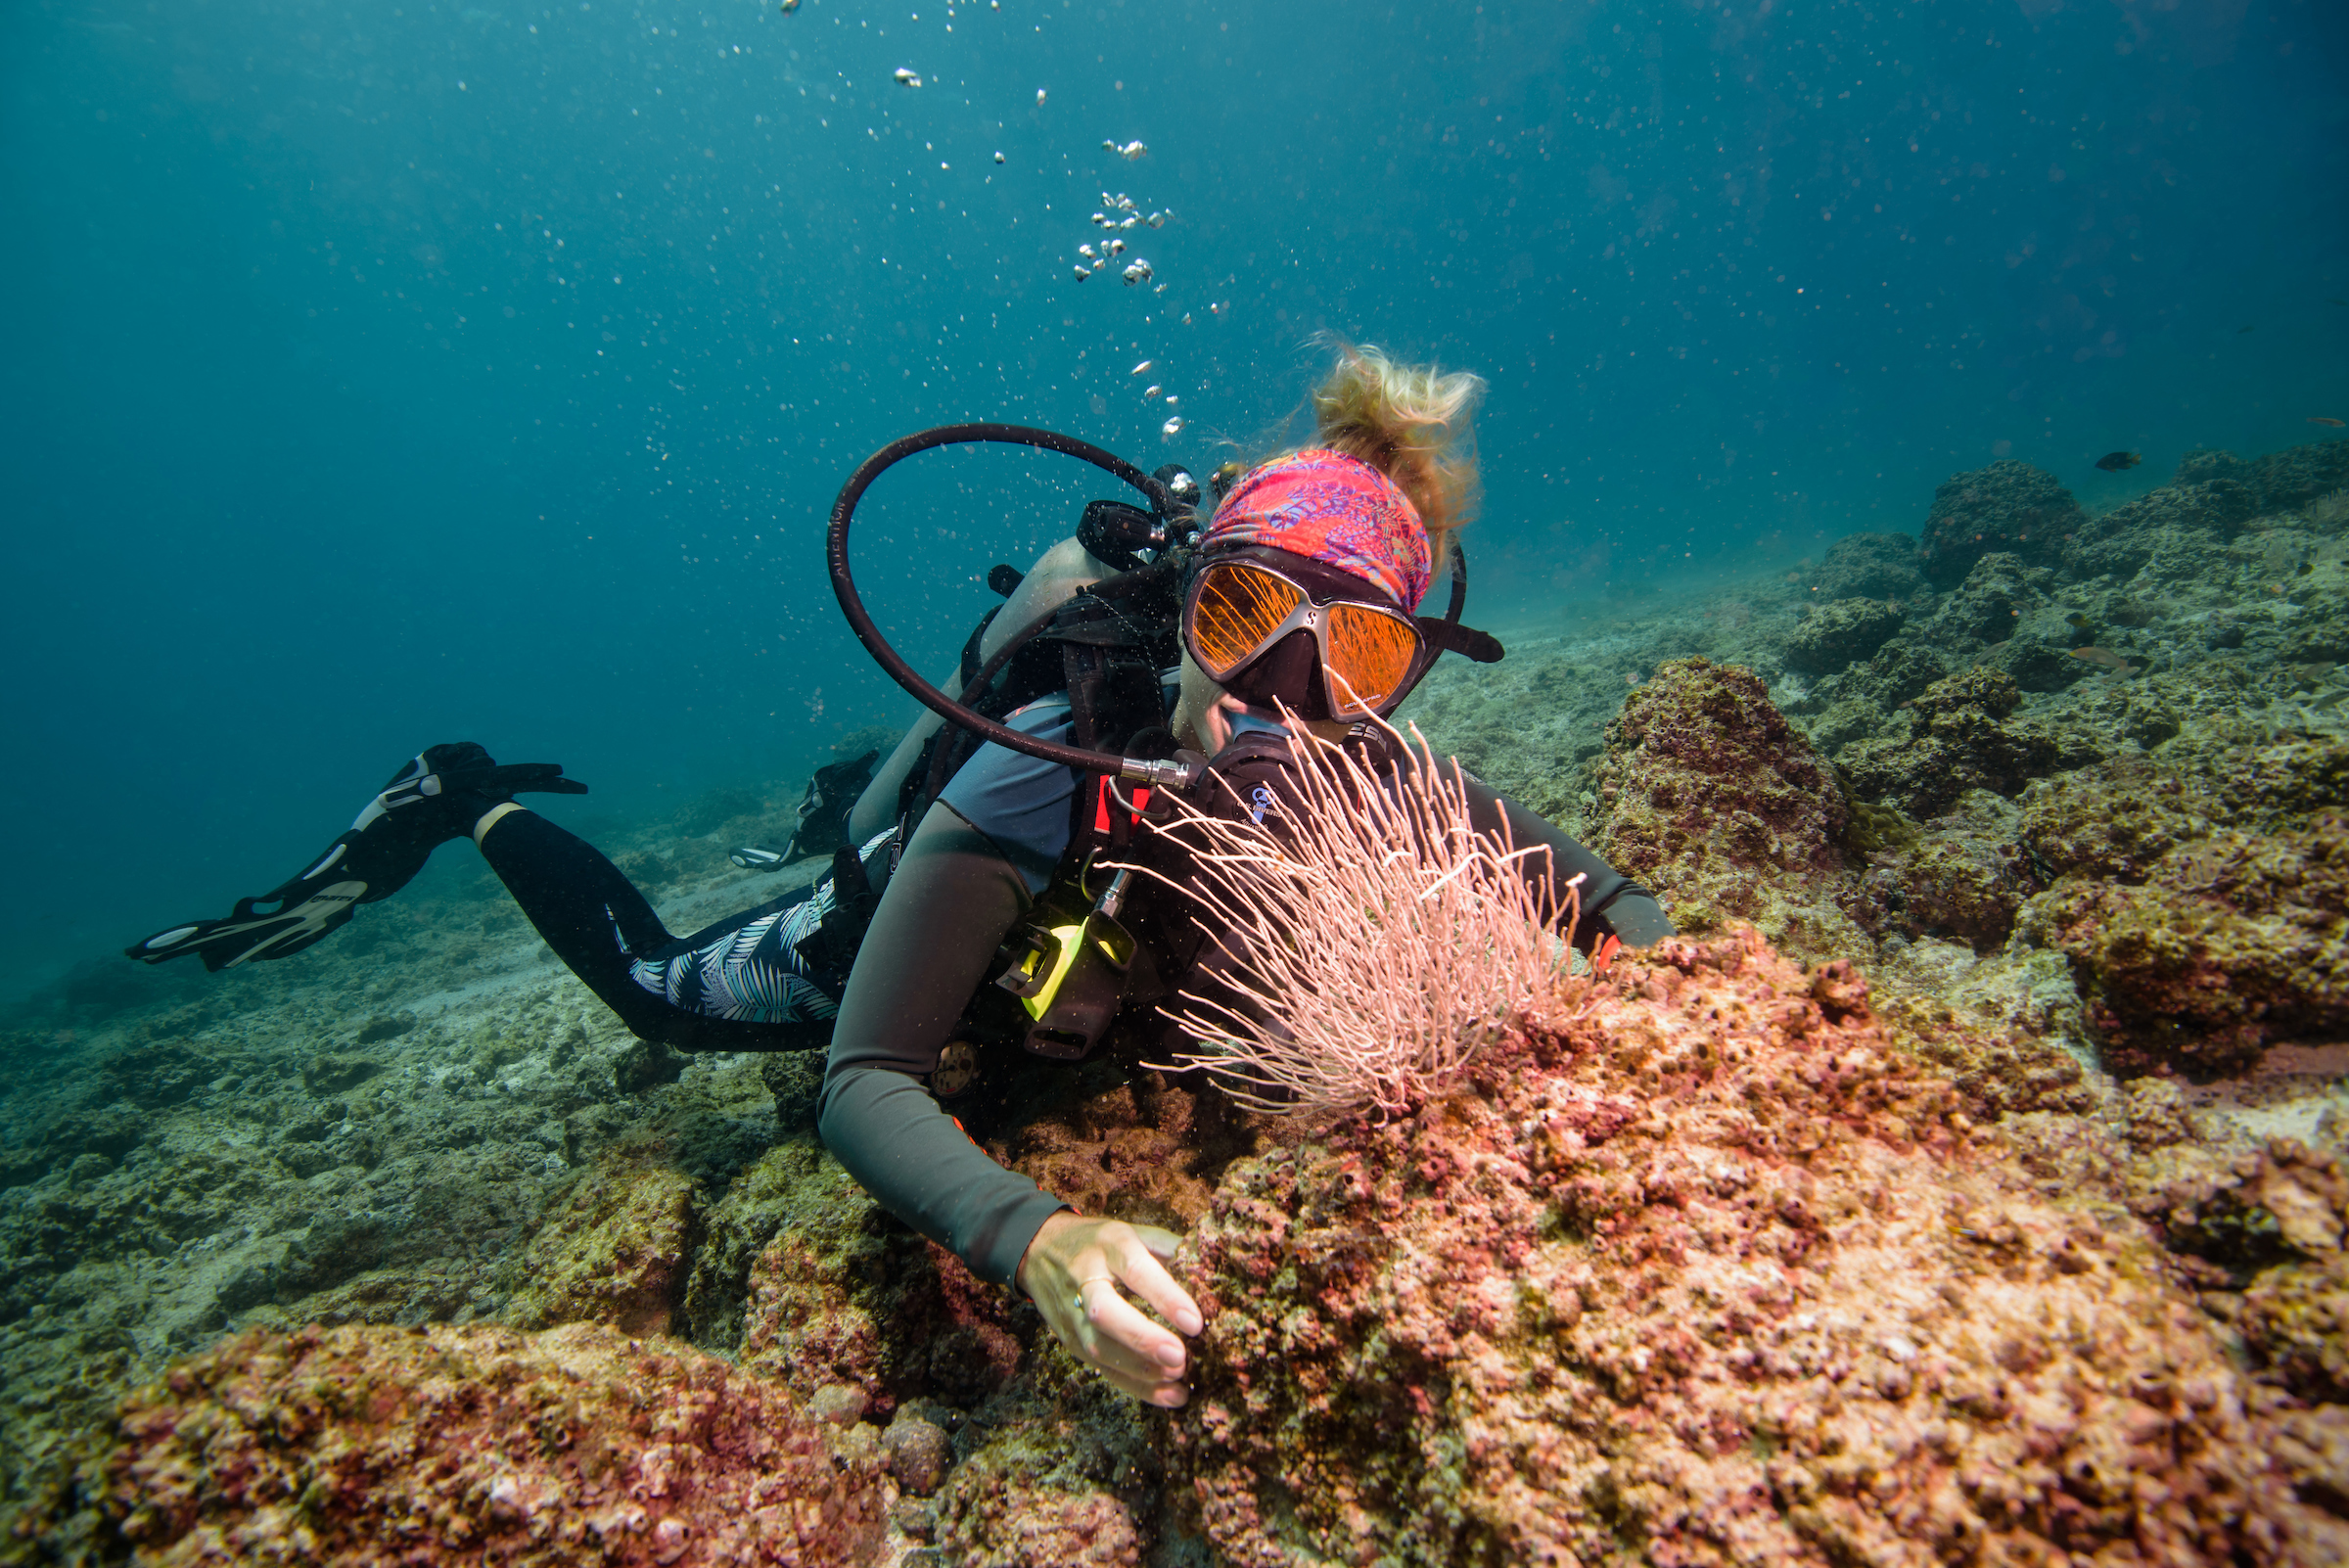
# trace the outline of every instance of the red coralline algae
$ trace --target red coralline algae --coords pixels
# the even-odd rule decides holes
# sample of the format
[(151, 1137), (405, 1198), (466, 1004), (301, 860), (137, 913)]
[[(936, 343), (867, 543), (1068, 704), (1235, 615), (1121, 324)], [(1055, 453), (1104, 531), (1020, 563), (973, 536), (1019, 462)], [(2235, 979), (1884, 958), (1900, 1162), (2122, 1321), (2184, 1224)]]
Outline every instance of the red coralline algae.
[(673, 1343), (632, 1340), (607, 1327), (576, 1325), (534, 1335), (502, 1328), (347, 1328), (250, 1333), (218, 1344), (126, 1400), (103, 1479), (108, 1509), (142, 1563), (238, 1563), (635, 1565), (769, 1564), (831, 1568), (877, 1558), (887, 1496), (878, 1442), (803, 1418), (782, 1389)]
[(888, 1218), (835, 1164), (806, 1149), (776, 1151), (769, 1159), (789, 1157), (802, 1169), (790, 1206), (791, 1221), (760, 1251), (749, 1267), (740, 1354), (744, 1367), (778, 1380), (806, 1400), (829, 1388), (854, 1389), (870, 1410), (886, 1415), (903, 1399), (926, 1395), (967, 1405), (999, 1387), (1019, 1364), (1024, 1348), (1009, 1328), (1009, 1303), (949, 1253)]
[(2248, 1378), (2229, 1357), (2152, 1233), (2119, 1205), (2081, 1192), (2043, 1191), (2002, 1140), (1975, 1128), (1951, 1085), (1920, 1074), (1872, 1022), (1852, 970), (1797, 971), (1748, 932), (1707, 945), (1676, 941), (1623, 973), (1586, 1015), (1541, 1027), (1477, 1066), (1456, 1093), (1384, 1126), (1358, 1121), (1232, 1168), (1185, 1258), (1208, 1319), (1191, 1405), (1173, 1419), (1174, 1464), (1194, 1522), (1235, 1568), (1330, 1563), (1556, 1564), (2307, 1563), (2349, 1559), (2349, 1522), (2312, 1503), (2338, 1434)]

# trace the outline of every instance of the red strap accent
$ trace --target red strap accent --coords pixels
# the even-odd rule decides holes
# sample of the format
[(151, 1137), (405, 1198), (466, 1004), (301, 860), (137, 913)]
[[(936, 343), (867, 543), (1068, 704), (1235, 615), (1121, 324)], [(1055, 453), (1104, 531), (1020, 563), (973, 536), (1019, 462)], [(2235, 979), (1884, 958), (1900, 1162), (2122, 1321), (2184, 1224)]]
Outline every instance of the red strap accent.
[(1594, 982), (1603, 977), (1621, 945), (1617, 937), (1610, 935), (1601, 945), (1590, 966), (1590, 979)]
[[(1096, 833), (1107, 835), (1112, 829), (1111, 807), (1113, 780), (1109, 775), (1100, 775), (1097, 780), (1096, 808), (1094, 813), (1093, 828)], [(1134, 790), (1129, 817), (1136, 823), (1140, 820), (1142, 810), (1147, 807), (1151, 792), (1146, 786)]]

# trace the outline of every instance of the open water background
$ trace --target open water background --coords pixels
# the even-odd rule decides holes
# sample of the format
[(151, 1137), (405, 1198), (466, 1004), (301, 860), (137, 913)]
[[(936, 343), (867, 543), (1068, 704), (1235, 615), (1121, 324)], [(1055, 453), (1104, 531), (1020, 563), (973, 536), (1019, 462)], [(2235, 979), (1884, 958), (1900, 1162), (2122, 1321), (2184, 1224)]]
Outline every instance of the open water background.
[[(503, 760), (560, 759), (597, 793), (558, 814), (654, 811), (712, 786), (800, 776), (847, 730), (906, 713), (840, 622), (821, 569), (823, 515), (855, 459), (919, 426), (991, 416), (1071, 431), (1152, 465), (1259, 452), (1341, 333), (1489, 377), (1473, 621), (1527, 625), (1796, 560), (1856, 529), (1918, 527), (1940, 480), (2008, 454), (2054, 470), (2092, 509), (2151, 487), (2195, 445), (2256, 454), (2322, 435), (2309, 416), (2349, 417), (2349, 13), (2304, 0), (1571, 4), (1114, 3), (647, 5), (43, 4), (0, 9), (0, 997), (292, 874), (408, 754), (437, 739), (479, 738)], [(1063, 534), (1094, 484), (1071, 464), (990, 453), (928, 459), (884, 481), (858, 537), (861, 582), (916, 662), (943, 667), (989, 598), (980, 577)], [(1155, 279), (1071, 276), (1104, 191), (1174, 217), (1123, 235)], [(2145, 465), (2107, 477), (2093, 459), (2125, 446)]]

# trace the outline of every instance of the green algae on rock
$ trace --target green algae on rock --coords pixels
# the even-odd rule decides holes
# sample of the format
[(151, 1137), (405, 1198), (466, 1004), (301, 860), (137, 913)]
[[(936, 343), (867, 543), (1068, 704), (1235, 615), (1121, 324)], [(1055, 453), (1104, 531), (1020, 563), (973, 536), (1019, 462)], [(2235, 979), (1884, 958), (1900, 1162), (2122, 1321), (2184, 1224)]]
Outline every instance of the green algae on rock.
[(1783, 717), (1754, 671), (1698, 658), (1666, 663), (1629, 698), (1606, 731), (1607, 750), (1590, 774), (1596, 805), (1590, 842), (1616, 868), (1664, 894), (1677, 926), (1708, 932), (1731, 917), (1751, 920), (1774, 941), (1807, 952), (1863, 950), (1867, 941), (1838, 904), (1848, 870), (1839, 844), (1849, 819), (1843, 789), (1806, 736)]
[(608, 1152), (553, 1204), (517, 1261), (517, 1288), (505, 1316), (520, 1327), (536, 1328), (576, 1321), (602, 1322), (633, 1335), (667, 1332), (676, 1297), (681, 1294), (683, 1264), (694, 1214), (692, 1178), (669, 1164), (663, 1145), (624, 1145)]
[(1921, 536), (1920, 553), (1925, 574), (1935, 584), (1949, 586), (1964, 579), (1979, 558), (1995, 552), (2010, 554), (2032, 564), (2055, 562), (2066, 534), (2075, 532), (2087, 518), (2077, 502), (2053, 475), (2021, 460), (2002, 459), (1983, 469), (1955, 476), (1938, 486)]
[(1902, 626), (1906, 615), (1894, 604), (1864, 598), (1847, 598), (1824, 604), (1803, 621), (1787, 644), (1786, 663), (1794, 669), (1813, 674), (1830, 674), (1874, 655)]
[(1854, 793), (1871, 801), (1890, 801), (1914, 819), (1938, 816), (1969, 789), (1986, 789), (2004, 796), (2016, 795), (2030, 779), (2094, 759), (2077, 739), (2051, 732), (2046, 724), (2026, 718), (2011, 719), (2021, 696), (2011, 675), (1977, 667), (1934, 682), (1909, 706), (1907, 733), (1853, 745), (1840, 760)]

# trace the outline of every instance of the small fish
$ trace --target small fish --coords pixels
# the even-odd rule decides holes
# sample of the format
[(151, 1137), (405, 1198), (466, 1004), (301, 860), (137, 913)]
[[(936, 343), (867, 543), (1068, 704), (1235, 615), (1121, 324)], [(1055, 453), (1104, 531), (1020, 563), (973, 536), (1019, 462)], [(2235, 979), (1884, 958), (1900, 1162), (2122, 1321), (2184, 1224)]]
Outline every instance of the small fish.
[(2242, 335), (2247, 334), (2253, 331), (2256, 324), (2249, 324), (2238, 328), (2236, 335)]
[(1077, 281), (1084, 281), (1092, 275), (1092, 271), (1080, 263), (1074, 267), (1074, 275)]
[(2106, 454), (2096, 462), (2095, 466), (2102, 471), (2117, 473), (2137, 466), (2142, 462), (2142, 454), (2128, 451), (2115, 451)]
[(1007, 161), (1006, 155), (1000, 151), (996, 151), (993, 155), (993, 161), (995, 164), (1000, 165), (1005, 164)]
[(1144, 359), (1136, 364), (1128, 374), (1141, 375), (1149, 371), (1155, 364), (1155, 359)]
[(1126, 248), (1125, 242), (1121, 239), (1112, 239), (1106, 242), (1104, 249), (1104, 254), (1113, 256), (1122, 253)]
[(2140, 668), (2132, 665), (2126, 657), (2106, 649), (2092, 646), (2070, 650), (2071, 656), (2125, 676), (2137, 673)]
[(1154, 274), (1151, 264), (1145, 259), (1138, 258), (1124, 268), (1122, 275), (1124, 282), (1129, 287), (1149, 280)]
[(898, 84), (911, 88), (919, 88), (922, 84), (922, 78), (909, 68), (900, 67), (894, 70), (893, 77)]
[(1211, 302), (1210, 308), (1212, 313), (1220, 317), (1227, 314), (1230, 307), (1230, 301), (1222, 301), (1219, 302)]
[(1160, 394), (1163, 389), (1158, 384), (1153, 384), (1145, 388), (1143, 394), (1145, 398), (1154, 399)]
[(800, 8), (801, 0), (780, 0), (779, 9), (781, 14), (788, 15), (795, 13)]
[(2087, 631), (2094, 623), (2089, 616), (2079, 612), (2072, 612), (2063, 618), (2066, 623), (2071, 625), (2076, 629)]
[(2308, 416), (2307, 423), (2332, 428), (2341, 428), (2345, 425), (2343, 420), (2328, 416)]
[(1121, 145), (1113, 139), (1106, 139), (1102, 145), (1104, 150), (1109, 151), (1129, 161), (1136, 161), (1148, 155), (1148, 149), (1144, 143), (1137, 139)]
[(1036, 90), (1036, 107), (1042, 108), (1046, 102), (1046, 90), (1040, 87)]
[(1177, 394), (1168, 393), (1165, 400), (1171, 407), (1178, 404), (1179, 399)]
[(1096, 254), (1093, 246), (1088, 243), (1079, 245), (1078, 252), (1089, 261), (1095, 258)]
[(1185, 422), (1181, 416), (1177, 415), (1168, 419), (1162, 427), (1162, 434), (1166, 437), (1171, 438), (1176, 435), (1184, 428)]

